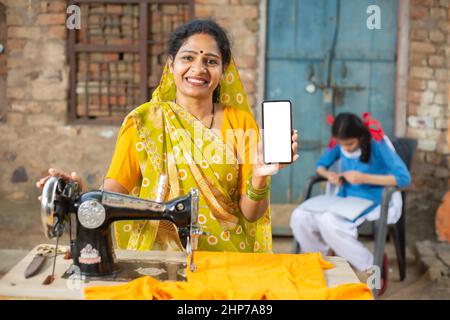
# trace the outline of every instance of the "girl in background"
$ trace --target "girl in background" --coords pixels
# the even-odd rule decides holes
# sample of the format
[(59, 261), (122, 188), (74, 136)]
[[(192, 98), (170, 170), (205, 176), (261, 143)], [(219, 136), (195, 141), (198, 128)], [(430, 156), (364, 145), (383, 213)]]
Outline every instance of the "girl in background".
[[(358, 239), (357, 227), (366, 220), (373, 221), (380, 217), (380, 206), (384, 186), (396, 186), (400, 188), (405, 188), (410, 184), (411, 178), (409, 172), (400, 157), (396, 154), (390, 141), (383, 133), (381, 128), (375, 129), (370, 128), (370, 118), (367, 113), (365, 117), (366, 123), (354, 114), (348, 113), (342, 113), (337, 116), (332, 125), (332, 141), (328, 150), (321, 156), (316, 165), (317, 173), (339, 188), (337, 196), (344, 197), (358, 197), (371, 200), (374, 204), (360, 215), (355, 221), (349, 221), (330, 212), (314, 213), (307, 210), (301, 205), (295, 209), (291, 217), (290, 225), (295, 238), (300, 245), (301, 252), (320, 252), (325, 255), (331, 252), (346, 259), (358, 272), (366, 272), (373, 264), (373, 255)], [(400, 193), (395, 192), (391, 201), (388, 214), (388, 223), (393, 224), (401, 217), (402, 201)], [(340, 160), (340, 172), (334, 172), (329, 168), (338, 160)]]

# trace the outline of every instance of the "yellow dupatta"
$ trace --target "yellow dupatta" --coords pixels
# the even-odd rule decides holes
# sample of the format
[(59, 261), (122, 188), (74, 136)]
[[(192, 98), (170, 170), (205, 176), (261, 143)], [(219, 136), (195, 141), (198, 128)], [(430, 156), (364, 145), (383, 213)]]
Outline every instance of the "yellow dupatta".
[[(162, 174), (167, 176), (168, 184), (160, 200), (166, 201), (187, 193), (190, 188), (197, 188), (199, 192), (199, 213), (198, 222), (210, 235), (199, 240), (199, 251), (272, 252), (272, 244), (270, 210), (267, 210), (262, 218), (252, 223), (245, 220), (240, 212), (237, 185), (239, 169), (238, 159), (232, 148), (216, 132), (207, 128), (185, 109), (175, 103), (176, 87), (171, 73), (166, 65), (158, 88), (153, 92), (151, 101), (144, 104), (133, 110), (125, 119), (122, 128), (132, 120), (138, 134), (136, 147), (143, 179), (132, 189), (132, 194), (141, 198), (155, 200), (157, 196), (158, 182)], [(114, 223), (117, 247), (135, 250), (182, 250), (175, 226), (165, 221), (123, 221)], [(226, 70), (220, 84), (220, 103), (251, 112), (245, 92), (233, 59)]]

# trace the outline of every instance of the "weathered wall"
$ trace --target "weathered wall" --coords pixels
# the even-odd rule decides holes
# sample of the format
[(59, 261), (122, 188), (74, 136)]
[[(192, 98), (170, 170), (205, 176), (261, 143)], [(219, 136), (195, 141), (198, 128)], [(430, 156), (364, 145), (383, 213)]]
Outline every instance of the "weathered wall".
[(449, 165), (449, 152), (447, 140), (448, 124), (448, 85), (449, 75), (448, 70), (450, 37), (448, 33), (449, 21), (449, 1), (429, 0), (412, 0), (410, 4), (409, 80), (408, 85), (408, 113), (407, 136), (418, 140), (418, 148), (413, 169), (413, 192), (409, 193), (410, 215), (413, 220), (418, 219), (416, 225), (419, 233), (421, 227), (419, 221), (426, 223), (422, 228), (434, 221), (434, 215), (442, 197), (448, 189)]
[[(6, 59), (6, 54), (3, 52), (4, 48), (0, 48), (0, 121), (3, 121), (6, 113), (7, 108), (6, 91), (6, 76), (7, 72)], [(6, 6), (0, 3), (0, 45), (4, 46), (6, 42), (7, 37), (6, 16)]]
[(7, 69), (7, 95), (8, 110), (5, 123), (0, 123), (0, 180), (0, 197), (8, 197), (12, 199), (31, 199), (39, 195), (33, 184), (41, 176), (45, 174), (48, 167), (53, 166), (76, 171), (83, 175), (93, 186), (98, 185), (107, 169), (113, 150), (117, 127), (74, 126), (67, 123), (68, 69), (66, 57), (66, 1), (56, 0), (52, 1), (34, 0), (12, 0), (3, 2), (7, 8), (7, 38), (6, 47)]
[[(436, 231), (439, 240), (444, 241), (450, 242), (450, 189), (444, 197), (442, 202), (439, 208), (438, 208), (435, 221)], [(448, 118), (448, 125), (447, 138), (449, 147), (450, 149), (450, 118)], [(450, 110), (450, 98), (447, 104)], [(448, 97), (450, 97), (450, 90), (448, 91)], [(448, 182), (450, 187), (450, 176)], [(450, 83), (447, 87), (450, 89)], [(450, 14), (449, 16), (449, 23), (450, 21)]]

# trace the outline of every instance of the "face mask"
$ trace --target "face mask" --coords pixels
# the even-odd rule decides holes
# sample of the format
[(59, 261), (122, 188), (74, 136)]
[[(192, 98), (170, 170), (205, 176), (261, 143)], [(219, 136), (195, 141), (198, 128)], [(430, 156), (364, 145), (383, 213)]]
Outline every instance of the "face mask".
[(361, 148), (359, 147), (355, 150), (356, 151), (350, 152), (345, 151), (341, 146), (341, 150), (345, 157), (346, 156), (348, 158), (359, 158), (361, 155)]

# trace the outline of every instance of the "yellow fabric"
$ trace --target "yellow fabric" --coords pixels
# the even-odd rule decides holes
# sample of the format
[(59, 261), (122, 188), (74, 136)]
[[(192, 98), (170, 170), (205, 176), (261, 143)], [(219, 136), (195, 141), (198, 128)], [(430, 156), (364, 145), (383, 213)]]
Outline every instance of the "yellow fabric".
[[(132, 194), (141, 198), (155, 200), (157, 196), (158, 182), (161, 175), (168, 176), (168, 185), (162, 198), (165, 201), (187, 194), (191, 188), (197, 188), (199, 192), (199, 208), (198, 223), (211, 235), (199, 238), (198, 250), (210, 251), (272, 252), (270, 208), (258, 221), (250, 223), (245, 220), (239, 208), (239, 198), (245, 189), (245, 179), (251, 171), (252, 166), (248, 161), (255, 152), (259, 134), (258, 127), (251, 114), (243, 87), (233, 60), (225, 72), (220, 84), (221, 92), (221, 102), (227, 105), (221, 132), (229, 128), (241, 129), (229, 139), (214, 130), (206, 127), (184, 108), (173, 102), (176, 90), (172, 75), (166, 65), (159, 87), (154, 91), (151, 101), (140, 106), (127, 115), (120, 130), (115, 154), (109, 175), (113, 178), (121, 175), (132, 178), (117, 180)], [(165, 221), (121, 221), (115, 223), (116, 244), (119, 248), (135, 250), (182, 250), (175, 226)], [(250, 129), (256, 129), (256, 139), (252, 139), (245, 133)], [(246, 159), (247, 165), (240, 164), (241, 159)], [(251, 140), (252, 144), (242, 142)]]
[(175, 282), (171, 281), (161, 282), (151, 277), (142, 277), (123, 285), (94, 287), (88, 287), (84, 289), (85, 299), (175, 299), (179, 300), (188, 299), (241, 299), (245, 300), (266, 299), (272, 300), (281, 299), (373, 299), (373, 295), (367, 285), (360, 283), (348, 284), (327, 288), (323, 270), (330, 269), (333, 265), (323, 259), (320, 253), (311, 253), (298, 255), (286, 254), (264, 254), (225, 252), (195, 252), (196, 272), (192, 273), (187, 269), (187, 282)]

